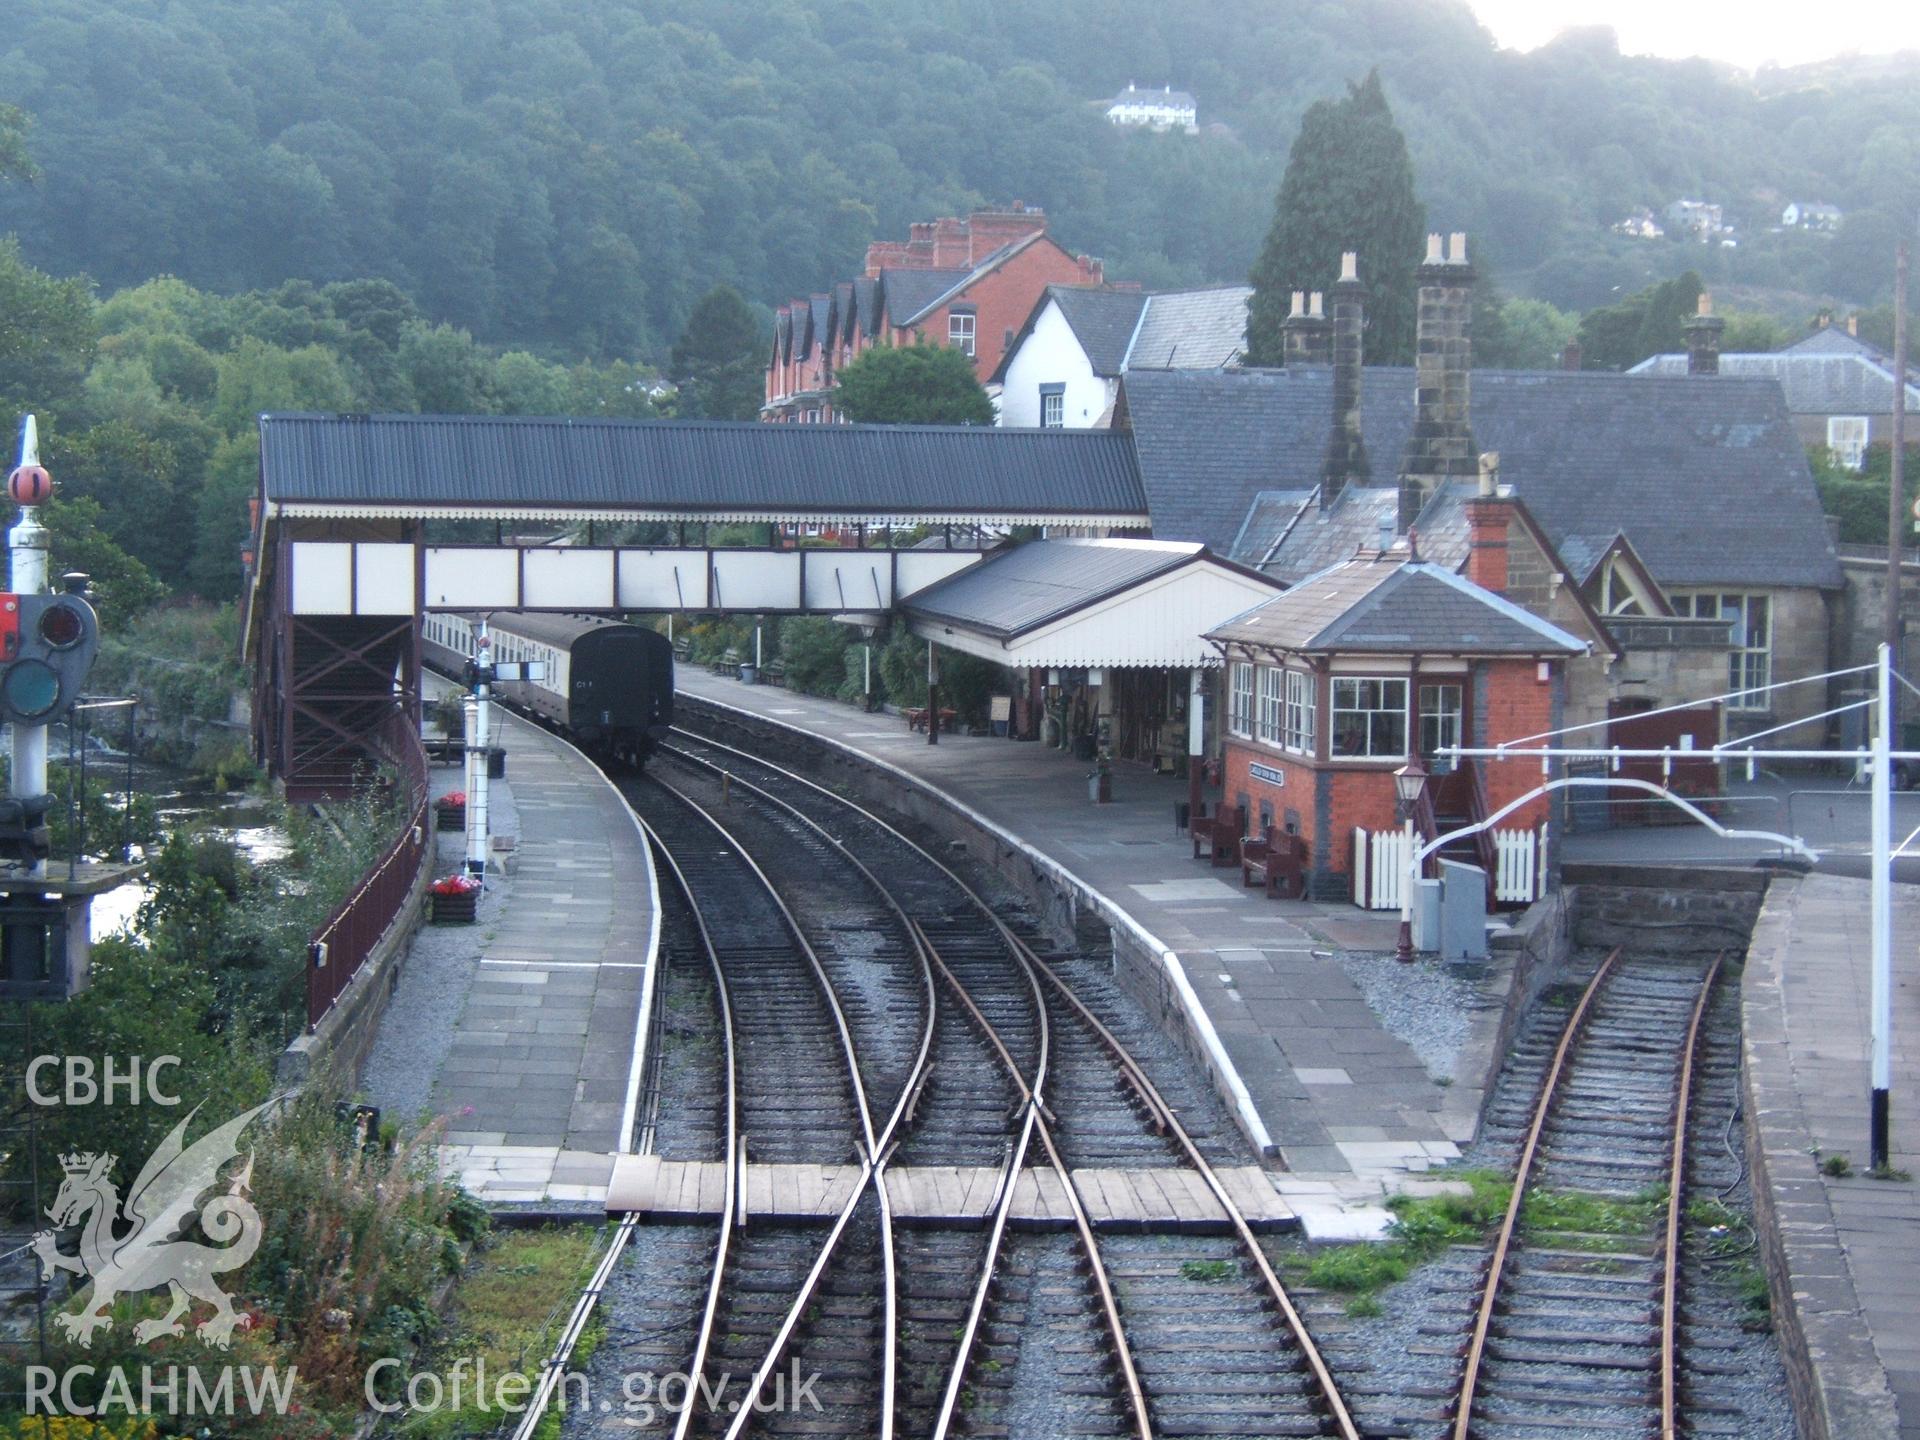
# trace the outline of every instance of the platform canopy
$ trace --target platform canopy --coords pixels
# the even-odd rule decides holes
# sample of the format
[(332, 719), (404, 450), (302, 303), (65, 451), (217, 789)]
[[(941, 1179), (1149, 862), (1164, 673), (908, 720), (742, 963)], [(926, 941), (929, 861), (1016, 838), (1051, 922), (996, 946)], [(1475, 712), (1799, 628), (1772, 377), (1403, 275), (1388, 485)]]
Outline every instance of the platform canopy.
[(1202, 638), (1206, 631), (1281, 592), (1277, 581), (1214, 556), (1201, 544), (1119, 539), (1065, 539), (1028, 542), (999, 551), (973, 567), (911, 596), (902, 606), (914, 633), (951, 648), (1016, 668), (1191, 668), (1219, 665), (1221, 655)]

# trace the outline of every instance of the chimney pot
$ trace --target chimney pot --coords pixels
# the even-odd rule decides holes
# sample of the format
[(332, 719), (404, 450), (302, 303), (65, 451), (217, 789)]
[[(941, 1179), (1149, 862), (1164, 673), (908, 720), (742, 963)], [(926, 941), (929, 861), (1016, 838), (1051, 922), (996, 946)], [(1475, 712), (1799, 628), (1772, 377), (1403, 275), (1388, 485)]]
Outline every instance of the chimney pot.
[(1289, 318), (1299, 318), (1305, 314), (1305, 292), (1295, 289), (1291, 294)]
[(1497, 481), (1500, 456), (1498, 451), (1487, 451), (1480, 454), (1478, 462), (1479, 466), (1479, 495), (1483, 498), (1490, 498), (1497, 494)]
[(1568, 371), (1578, 371), (1582, 368), (1583, 356), (1581, 347), (1577, 340), (1572, 340), (1564, 347), (1561, 357), (1561, 369)]
[(1449, 239), (1448, 252), (1449, 263), (1460, 265), (1468, 264), (1466, 237), (1465, 232), (1453, 232)]
[(1345, 282), (1357, 282), (1357, 252), (1347, 251), (1342, 253), (1340, 281)]
[(1857, 314), (1850, 314), (1847, 318), (1846, 326), (1849, 335), (1857, 338), (1858, 332), (1858, 318)]
[(1442, 249), (1442, 237), (1437, 233), (1429, 233), (1427, 239), (1426, 264), (1435, 265), (1444, 263), (1444, 257)]
[(1698, 298), (1696, 313), (1700, 316), (1711, 316), (1713, 312), (1711, 293), (1703, 290)]
[(1310, 318), (1319, 319), (1324, 319), (1323, 292), (1315, 291), (1309, 295), (1307, 312)]

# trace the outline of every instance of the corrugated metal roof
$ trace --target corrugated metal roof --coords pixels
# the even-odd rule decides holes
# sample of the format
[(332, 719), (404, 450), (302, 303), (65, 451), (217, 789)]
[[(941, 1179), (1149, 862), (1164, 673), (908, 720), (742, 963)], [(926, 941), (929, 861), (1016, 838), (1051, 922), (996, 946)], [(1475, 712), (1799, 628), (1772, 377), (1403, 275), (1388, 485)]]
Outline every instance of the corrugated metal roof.
[(534, 612), (497, 611), (488, 613), (487, 619), (491, 632), (496, 635), (504, 633), (562, 647), (570, 647), (579, 636), (594, 630), (612, 627), (627, 629), (641, 628), (605, 618)]
[(1505, 599), (1438, 565), (1406, 561), (1403, 554), (1351, 559), (1305, 580), (1289, 591), (1208, 632), (1209, 640), (1309, 653), (1584, 654), (1588, 648), (1583, 642)]
[(260, 418), (262, 478), (269, 503), (352, 507), (352, 514), (441, 506), (480, 510), (666, 512), (713, 516), (787, 514), (856, 519), (866, 516), (966, 515), (982, 517), (1141, 517), (1146, 505), (1128, 436), (1098, 431), (526, 418), (272, 414)]
[(916, 619), (962, 625), (973, 630), (1005, 638), (1021, 635), (1165, 572), (1183, 567), (1205, 553), (1202, 546), (1154, 541), (1102, 539), (1067, 539), (1029, 542), (1001, 552), (908, 598), (904, 608)]

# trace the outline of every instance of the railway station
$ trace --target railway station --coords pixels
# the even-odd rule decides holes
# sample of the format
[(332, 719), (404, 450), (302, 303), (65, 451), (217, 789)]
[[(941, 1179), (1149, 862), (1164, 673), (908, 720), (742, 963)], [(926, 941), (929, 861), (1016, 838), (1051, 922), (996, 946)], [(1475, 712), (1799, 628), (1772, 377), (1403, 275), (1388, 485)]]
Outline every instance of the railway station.
[[(478, 891), (475, 929), (425, 932), (416, 959), (320, 1008), (313, 1033), (374, 1026), (365, 1080), (376, 1103), (440, 1115), (448, 1168), (503, 1214), (617, 1216), (616, 1247), (702, 1246), (714, 1286), (678, 1302), (697, 1368), (823, 1356), (849, 1431), (900, 1372), (895, 1306), (928, 1307), (993, 1407), (1003, 1398), (970, 1357), (1052, 1244), (1077, 1245), (1108, 1364), (1084, 1382), (1118, 1432), (1413, 1434), (1437, 1419), (1553, 1427), (1585, 1407), (1736, 1418), (1742, 1434), (1889, 1435), (1920, 1407), (1909, 1319), (1912, 1145), (1902, 1143), (1910, 988), (1889, 999), (1877, 955), (1920, 914), (1867, 875), (1920, 810), (1890, 789), (1893, 656), (1859, 661), (1860, 616), (1777, 389), (1715, 374), (1719, 323), (1706, 307), (1688, 323), (1689, 376), (1473, 374), (1464, 243), (1434, 240), (1419, 276), (1420, 363), (1360, 370), (1365, 297), (1351, 271), (1332, 295), (1331, 358), (1272, 371), (1138, 373), (1117, 381), (1112, 430), (1068, 432), (267, 415), (247, 624), (258, 750), (292, 796), (336, 789), (451, 677), (466, 699), (467, 811), (465, 845), (441, 844)], [(1342, 1241), (1404, 1246), (1417, 1206), (1480, 1206), (1490, 1166), (1508, 1197), (1486, 1260), (1426, 1301), (1433, 1316), (1477, 1294), (1469, 1344), (1409, 1342), (1335, 1285), (1292, 1285)], [(800, 615), (849, 627), (847, 701), (788, 690), (766, 632)], [(1246, 1370), (1213, 1384), (1166, 1364), (1188, 1344), (1163, 1327), (1232, 1296)], [(764, 1244), (796, 1288), (782, 1321), (728, 1309), (729, 1256)], [(872, 655), (884, 638), (924, 659), (924, 701), (880, 704)], [(684, 628), (704, 616), (746, 621), (749, 649), (696, 663)], [(1778, 1345), (1744, 1324), (1725, 1269), (1740, 1257), (1770, 1297)], [(1709, 535), (1683, 516), (1741, 483), (1755, 520)], [(956, 656), (990, 665), (991, 695), (964, 714), (941, 684)], [(674, 663), (594, 661), (582, 635), (628, 630)], [(946, 1434), (960, 1390), (896, 1403), (914, 1428)], [(1556, 1227), (1540, 1218), (1570, 1194), (1612, 1218)], [(820, 1285), (848, 1285), (864, 1321), (819, 1309)], [(1616, 1222), (1646, 1229), (1646, 1256), (1606, 1237)], [(479, 758), (500, 737), (505, 777)]]

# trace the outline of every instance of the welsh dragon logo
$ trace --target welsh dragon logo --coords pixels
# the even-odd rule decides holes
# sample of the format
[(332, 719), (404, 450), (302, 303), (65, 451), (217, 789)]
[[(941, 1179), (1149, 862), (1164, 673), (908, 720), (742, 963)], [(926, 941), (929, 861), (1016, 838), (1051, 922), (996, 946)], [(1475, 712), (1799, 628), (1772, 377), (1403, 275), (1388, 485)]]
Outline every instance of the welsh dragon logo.
[[(257, 1250), (263, 1229), (258, 1212), (243, 1194), (250, 1186), (252, 1154), (220, 1193), (199, 1204), (199, 1197), (218, 1183), (221, 1169), (238, 1155), (238, 1136), (267, 1105), (246, 1112), (186, 1147), (183, 1137), (199, 1106), (177, 1125), (140, 1170), (123, 1205), (111, 1176), (118, 1156), (80, 1152), (60, 1157), (65, 1178), (47, 1215), (56, 1228), (38, 1232), (31, 1245), (49, 1271), (65, 1270), (92, 1280), (73, 1309), (56, 1314), (56, 1323), (82, 1346), (90, 1349), (95, 1331), (112, 1327), (111, 1307), (117, 1296), (168, 1287), (172, 1303), (164, 1317), (139, 1322), (133, 1332), (139, 1342), (186, 1333), (181, 1320), (197, 1299), (216, 1311), (196, 1328), (201, 1341), (227, 1349), (234, 1329), (248, 1324), (212, 1277), (242, 1267)], [(57, 1247), (57, 1230), (83, 1223), (77, 1256), (64, 1254)], [(216, 1246), (181, 1239), (178, 1232), (197, 1210), (200, 1229)]]

